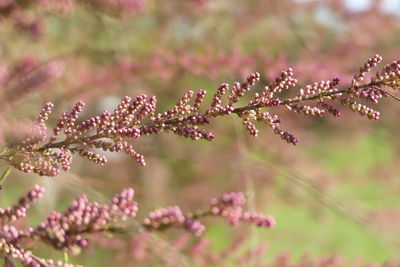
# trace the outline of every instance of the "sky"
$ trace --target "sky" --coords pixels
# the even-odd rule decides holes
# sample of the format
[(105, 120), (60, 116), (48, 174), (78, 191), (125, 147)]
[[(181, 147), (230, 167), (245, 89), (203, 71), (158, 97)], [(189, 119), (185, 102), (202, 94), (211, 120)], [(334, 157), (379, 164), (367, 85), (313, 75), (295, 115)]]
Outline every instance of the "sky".
[[(344, 1), (346, 7), (351, 11), (356, 12), (361, 12), (369, 8), (373, 0), (343, 0), (343, 3)], [(381, 7), (383, 11), (392, 14), (400, 15), (400, 0), (383, 0)], [(314, 0), (295, 0), (294, 1), (301, 2), (305, 2), (316, 1)], [(323, 1), (325, 0), (321, 0), (319, 1)]]

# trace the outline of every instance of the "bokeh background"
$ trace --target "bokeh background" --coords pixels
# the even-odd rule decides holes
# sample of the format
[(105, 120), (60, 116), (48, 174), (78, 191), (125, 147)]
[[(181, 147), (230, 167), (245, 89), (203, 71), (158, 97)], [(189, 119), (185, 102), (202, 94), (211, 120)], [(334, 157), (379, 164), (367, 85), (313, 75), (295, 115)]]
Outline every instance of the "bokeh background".
[[(34, 184), (39, 183), (47, 188), (47, 197), (30, 211), (30, 223), (36, 224), (53, 209), (61, 211), (78, 194), (87, 193), (91, 199), (102, 201), (124, 187), (134, 187), (140, 208), (139, 217), (153, 209), (179, 203), (187, 211), (205, 208), (210, 198), (231, 191), (244, 191), (249, 198), (248, 209), (274, 215), (278, 225), (272, 229), (258, 229), (246, 225), (233, 228), (217, 218), (206, 219), (206, 233), (200, 238), (189, 236), (177, 230), (151, 235), (139, 235), (132, 224), (132, 234), (113, 239), (95, 237), (92, 247), (80, 255), (70, 257), (70, 262), (96, 266), (148, 266), (179, 265), (183, 260), (202, 266), (262, 266), (266, 263), (278, 266), (287, 260), (295, 262), (308, 257), (316, 260), (335, 255), (341, 258), (344, 267), (352, 263), (400, 261), (400, 179), (399, 104), (385, 99), (377, 108), (381, 113), (380, 121), (372, 121), (344, 109), (340, 118), (311, 118), (287, 112), (284, 108), (275, 111), (282, 117), (284, 127), (301, 139), (296, 147), (285, 143), (268, 128), (260, 125), (261, 133), (257, 139), (250, 136), (234, 116), (213, 121), (211, 127), (217, 140), (195, 142), (170, 134), (146, 137), (138, 141), (135, 148), (146, 156), (147, 166), (141, 167), (125, 155), (109, 154), (109, 164), (100, 166), (76, 157), (70, 172), (54, 178), (40, 177), (13, 171), (0, 196), (0, 204), (6, 206)], [(242, 81), (250, 72), (259, 71), (262, 76), (259, 89), (286, 68), (292, 67), (301, 86), (317, 81), (339, 77), (344, 87), (349, 84), (353, 75), (368, 57), (380, 53), (386, 63), (398, 58), (400, 41), (400, 1), (394, 0), (296, 0), (171, 0), (167, 1), (135, 0), (68, 0), (23, 2), (17, 16), (10, 17), (4, 8), (8, 1), (0, 2), (0, 87), (2, 91), (2, 147), (7, 140), (10, 121), (33, 120), (45, 101), (55, 102), (56, 110), (50, 122), (80, 99), (88, 103), (81, 119), (97, 114), (104, 109), (112, 110), (123, 96), (144, 93), (157, 96), (159, 111), (167, 109), (188, 89), (206, 89), (211, 96), (220, 83)], [(38, 254), (62, 259), (63, 255), (40, 246), (34, 250)]]

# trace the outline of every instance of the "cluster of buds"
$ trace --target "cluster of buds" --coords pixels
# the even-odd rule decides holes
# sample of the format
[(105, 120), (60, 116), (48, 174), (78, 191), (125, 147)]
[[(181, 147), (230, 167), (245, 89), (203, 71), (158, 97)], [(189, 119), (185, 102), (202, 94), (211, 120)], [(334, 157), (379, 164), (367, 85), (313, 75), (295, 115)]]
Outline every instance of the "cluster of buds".
[(360, 69), (360, 71), (354, 75), (354, 79), (352, 81), (352, 87), (346, 91), (347, 95), (335, 97), (343, 104), (347, 105), (354, 111), (358, 112), (362, 115), (366, 115), (370, 119), (379, 119), (380, 113), (367, 105), (360, 103), (357, 101), (364, 100), (371, 103), (377, 104), (381, 98), (390, 96), (399, 101), (399, 98), (395, 96), (389, 91), (386, 89), (390, 88), (397, 91), (400, 87), (400, 61), (398, 60), (386, 65), (381, 71), (377, 71), (370, 79), (369, 83), (360, 83), (365, 80), (365, 76), (371, 71), (371, 68), (377, 66), (382, 60), (382, 56), (376, 55), (368, 59)]
[(400, 61), (394, 61), (384, 67), (382, 71), (378, 71), (368, 82), (364, 82), (366, 76), (371, 69), (381, 62), (382, 57), (376, 55), (368, 60), (354, 76), (351, 86), (342, 89), (338, 89), (339, 79), (335, 78), (331, 81), (320, 81), (299, 89), (298, 94), (292, 97), (282, 99), (274, 96), (275, 94), (296, 86), (297, 80), (293, 78), (293, 70), (290, 68), (280, 74), (276, 79), (263, 89), (261, 93), (256, 93), (254, 98), (250, 101), (248, 105), (240, 108), (235, 108), (232, 112), (237, 114), (243, 119), (243, 123), (252, 136), (258, 136), (258, 130), (251, 120), (264, 122), (268, 125), (283, 139), (292, 144), (296, 144), (299, 140), (288, 132), (280, 129), (281, 120), (277, 116), (261, 110), (264, 108), (271, 108), (280, 105), (285, 106), (288, 110), (306, 115), (321, 117), (328, 113), (336, 117), (341, 115), (341, 111), (332, 104), (335, 103), (346, 106), (362, 115), (366, 115), (370, 119), (379, 119), (380, 113), (372, 108), (359, 102), (365, 100), (366, 102), (377, 103), (381, 98), (390, 96), (399, 101), (399, 98), (390, 93), (388, 89), (398, 90), (400, 87)]
[(60, 249), (65, 250), (73, 254), (79, 253), (81, 249), (88, 246), (88, 240), (83, 236), (84, 234), (111, 231), (110, 224), (120, 221), (124, 221), (135, 216), (138, 209), (137, 204), (133, 199), (134, 193), (133, 189), (129, 188), (124, 190), (113, 197), (109, 203), (104, 204), (100, 204), (96, 202), (89, 202), (85, 195), (79, 196), (67, 209), (63, 214), (53, 211), (47, 219), (36, 227), (27, 229), (26, 236), (39, 238), (46, 243), (50, 244), (56, 249)]
[(73, 267), (73, 264), (65, 264), (60, 261), (56, 261), (40, 258), (33, 255), (31, 251), (27, 250), (21, 246), (20, 242), (28, 237), (35, 239), (31, 233), (33, 228), (26, 230), (19, 230), (11, 224), (22, 218), (26, 217), (26, 213), (31, 204), (32, 204), (42, 197), (44, 192), (44, 188), (37, 185), (28, 192), (26, 196), (20, 198), (16, 204), (10, 207), (4, 209), (0, 209), (0, 257), (5, 259), (6, 266), (16, 266), (14, 262), (15, 260), (19, 260), (24, 266), (36, 267), (45, 266), (54, 266)]
[(44, 188), (41, 187), (36, 185), (32, 190), (30, 190), (26, 196), (19, 199), (18, 203), (12, 206), (5, 209), (0, 208), (0, 218), (1, 224), (4, 224), (8, 222), (14, 222), (17, 220), (26, 216), (26, 212), (29, 208), (31, 204), (35, 202), (40, 198), (42, 197), (44, 192)]
[(269, 215), (264, 215), (260, 213), (248, 212), (243, 211), (243, 207), (246, 202), (246, 198), (242, 192), (230, 192), (232, 193), (227, 193), (218, 198), (211, 199), (210, 204), (211, 207), (210, 210), (211, 215), (224, 217), (230, 225), (237, 225), (241, 221), (259, 226), (268, 228), (273, 227), (276, 225), (275, 219)]
[[(24, 246), (26, 240), (39, 241), (72, 255), (78, 254), (89, 245), (88, 235), (105, 232), (112, 233), (122, 233), (128, 224), (123, 227), (119, 223), (136, 217), (139, 205), (133, 200), (135, 191), (131, 188), (123, 189), (120, 193), (116, 194), (105, 204), (89, 201), (86, 195), (79, 196), (61, 213), (54, 211), (39, 225), (22, 230), (15, 227), (14, 223), (18, 220), (26, 217), (26, 212), (30, 205), (43, 196), (44, 188), (37, 185), (24, 196), (19, 199), (18, 203), (8, 208), (0, 209), (0, 257), (13, 266), (15, 260), (19, 260), (24, 266), (62, 266), (66, 267), (71, 265), (44, 259), (34, 256), (31, 251), (27, 250)], [(246, 201), (243, 193), (232, 192), (211, 200), (210, 206), (206, 211), (184, 214), (178, 205), (151, 211), (143, 221), (142, 225), (145, 230), (152, 231), (159, 231), (175, 227), (181, 228), (197, 236), (201, 235), (206, 227), (198, 220), (207, 216), (221, 216), (227, 219), (231, 225), (236, 225), (239, 220), (262, 227), (273, 227), (275, 223), (274, 219), (270, 216), (257, 213), (242, 212), (242, 208)]]
[(25, 217), (27, 210), (31, 204), (43, 196), (44, 188), (37, 185), (24, 197), (20, 198), (17, 204), (5, 209), (0, 209), (0, 257), (4, 258), (9, 264), (13, 264), (13, 260), (18, 260), (25, 266), (72, 266), (72, 265), (39, 258), (35, 256), (29, 251), (22, 247), (23, 240), (39, 240), (57, 249), (73, 254), (79, 253), (81, 249), (88, 246), (88, 240), (84, 235), (109, 231), (111, 232), (116, 230), (115, 224), (136, 216), (137, 209), (137, 203), (133, 201), (134, 191), (130, 188), (122, 190), (119, 194), (116, 194), (107, 204), (100, 204), (96, 202), (89, 202), (85, 195), (80, 196), (65, 210), (63, 214), (53, 211), (47, 219), (35, 227), (30, 227), (25, 230), (19, 230), (11, 224), (17, 220)]
[(147, 229), (152, 230), (162, 230), (173, 227), (178, 227), (183, 228), (187, 230), (197, 236), (201, 235), (205, 229), (205, 226), (199, 221), (188, 217), (184, 215), (180, 207), (176, 206), (169, 207), (155, 210), (149, 213), (147, 217), (143, 220), (143, 224)]
[(162, 230), (174, 227), (182, 228), (198, 236), (202, 234), (206, 227), (198, 220), (208, 216), (219, 216), (225, 218), (231, 226), (238, 225), (240, 221), (247, 223), (256, 225), (260, 227), (270, 228), (276, 226), (275, 219), (271, 216), (258, 213), (243, 211), (243, 207), (246, 202), (246, 198), (242, 192), (230, 192), (232, 193), (227, 193), (218, 198), (214, 198), (210, 200), (210, 206), (207, 210), (184, 214), (179, 206), (173, 206), (156, 210), (149, 213), (143, 222), (144, 227), (149, 230)]
[[(14, 261), (19, 260), (23, 266), (32, 267), (39, 267), (43, 266), (56, 267), (83, 267), (79, 265), (74, 265), (62, 262), (63, 261), (56, 261), (49, 259), (45, 259), (34, 256), (31, 252), (23, 248), (12, 242), (8, 242), (6, 238), (0, 238), (0, 254), (3, 259), (4, 257), (4, 266), (17, 266)], [(15, 228), (7, 227), (9, 228), (3, 227), (3, 229), (0, 229), (0, 236), (4, 236), (6, 232), (11, 231), (11, 229), (15, 230)]]
[(98, 164), (103, 164), (108, 161), (105, 157), (90, 150), (94, 148), (112, 152), (124, 152), (128, 154), (140, 164), (145, 165), (144, 157), (136, 151), (129, 141), (137, 139), (145, 135), (157, 134), (168, 132), (194, 140), (202, 140), (212, 141), (214, 137), (213, 133), (203, 127), (213, 119), (235, 113), (243, 122), (250, 135), (256, 137), (259, 132), (254, 122), (261, 122), (271, 127), (274, 133), (293, 146), (299, 141), (293, 134), (280, 128), (281, 119), (267, 110), (280, 106), (284, 106), (291, 111), (313, 116), (322, 116), (329, 113), (338, 118), (342, 112), (333, 103), (346, 106), (371, 119), (379, 119), (380, 113), (360, 102), (361, 101), (376, 103), (383, 97), (391, 96), (398, 100), (388, 89), (400, 89), (400, 61), (395, 61), (385, 66), (383, 70), (376, 73), (368, 83), (362, 83), (367, 72), (381, 61), (381, 56), (374, 56), (368, 60), (355, 76), (350, 87), (338, 89), (339, 79), (335, 78), (331, 81), (320, 81), (300, 89), (293, 97), (281, 98), (277, 95), (296, 86), (297, 81), (291, 68), (284, 71), (273, 81), (263, 88), (261, 92), (256, 92), (246, 105), (236, 106), (260, 78), (260, 73), (251, 73), (243, 83), (236, 83), (231, 87), (225, 83), (221, 84), (216, 91), (208, 108), (202, 111), (206, 90), (200, 90), (196, 93), (190, 90), (186, 92), (172, 108), (160, 113), (156, 112), (156, 96), (149, 97), (143, 94), (133, 98), (126, 96), (113, 112), (104, 111), (99, 115), (81, 122), (77, 120), (85, 104), (81, 100), (74, 106), (71, 112), (62, 114), (56, 125), (51, 136), (47, 135), (46, 122), (54, 106), (50, 103), (46, 104), (37, 119), (34, 134), (16, 145), (12, 145), (0, 154), (0, 158), (5, 160), (14, 167), (25, 172), (32, 172), (48, 176), (57, 176), (61, 170), (67, 171), (70, 167), (73, 155), (77, 154)]

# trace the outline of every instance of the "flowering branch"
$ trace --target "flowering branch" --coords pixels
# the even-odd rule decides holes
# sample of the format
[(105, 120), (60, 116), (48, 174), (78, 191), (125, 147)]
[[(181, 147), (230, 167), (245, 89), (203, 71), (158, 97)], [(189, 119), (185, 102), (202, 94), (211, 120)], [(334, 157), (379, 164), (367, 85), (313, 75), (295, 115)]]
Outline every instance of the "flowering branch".
[[(161, 113), (156, 113), (156, 104), (157, 100), (155, 96), (149, 98), (143, 94), (133, 99), (126, 96), (112, 113), (104, 111), (99, 115), (82, 122), (78, 122), (78, 117), (85, 104), (82, 100), (75, 104), (71, 112), (62, 114), (51, 134), (48, 137), (46, 123), (53, 109), (54, 105), (50, 102), (44, 106), (37, 119), (33, 130), (34, 134), (15, 144), (8, 147), (0, 154), (0, 158), (7, 161), (11, 165), (24, 172), (32, 172), (47, 176), (55, 176), (59, 174), (61, 169), (68, 172), (72, 159), (72, 155), (77, 154), (98, 164), (103, 164), (108, 161), (105, 157), (88, 149), (96, 148), (112, 152), (122, 151), (128, 154), (140, 164), (145, 165), (144, 156), (135, 151), (133, 146), (127, 141), (137, 139), (143, 135), (158, 134), (164, 132), (171, 132), (177, 135), (196, 140), (204, 139), (211, 142), (214, 138), (213, 132), (200, 127), (210, 123), (212, 118), (222, 117), (233, 113), (241, 118), (250, 135), (257, 137), (258, 130), (253, 121), (262, 122), (270, 126), (275, 133), (288, 143), (295, 145), (299, 141), (294, 135), (280, 128), (281, 121), (278, 116), (271, 114), (263, 109), (271, 109), (278, 106), (285, 106), (288, 110), (306, 115), (317, 116), (323, 116), (327, 112), (339, 118), (341, 112), (332, 103), (347, 106), (352, 110), (366, 116), (370, 119), (379, 119), (380, 113), (358, 101), (364, 101), (372, 103), (378, 103), (379, 99), (390, 96), (398, 100), (388, 89), (398, 90), (400, 86), (400, 61), (394, 61), (375, 73), (368, 83), (362, 83), (368, 72), (383, 59), (378, 54), (368, 60), (355, 75), (350, 86), (343, 89), (338, 89), (339, 79), (335, 78), (331, 81), (321, 81), (300, 89), (295, 97), (281, 98), (275, 96), (283, 91), (296, 86), (298, 81), (293, 76), (293, 70), (289, 68), (281, 73), (277, 78), (262, 89), (261, 93), (256, 93), (246, 106), (235, 107), (236, 103), (260, 80), (260, 73), (251, 73), (245, 82), (241, 83), (236, 82), (232, 87), (225, 83), (221, 84), (212, 98), (210, 106), (204, 111), (200, 111), (206, 95), (206, 90), (199, 90), (196, 95), (193, 91), (187, 91), (179, 100), (174, 107)], [(63, 129), (64, 137), (59, 141), (59, 136)], [(309, 101), (315, 106), (306, 105)], [(194, 98), (192, 104), (188, 103)]]
[[(25, 196), (19, 199), (18, 203), (10, 207), (0, 210), (0, 257), (4, 259), (11, 264), (14, 259), (19, 259), (24, 266), (73, 266), (67, 264), (57, 263), (34, 256), (30, 251), (25, 249), (22, 245), (24, 240), (38, 240), (57, 249), (73, 255), (80, 253), (82, 249), (88, 247), (89, 243), (87, 235), (105, 232), (112, 233), (123, 233), (126, 229), (117, 225), (118, 222), (125, 221), (136, 216), (138, 209), (137, 203), (133, 199), (135, 191), (131, 188), (124, 189), (118, 194), (114, 195), (108, 203), (102, 204), (95, 202), (89, 202), (87, 196), (83, 195), (76, 198), (62, 214), (54, 211), (41, 223), (35, 227), (30, 227), (25, 230), (19, 230), (12, 224), (25, 217), (30, 206), (44, 195), (44, 188), (37, 185)], [(200, 236), (206, 227), (198, 220), (206, 216), (220, 216), (226, 218), (230, 225), (236, 225), (241, 221), (257, 225), (261, 227), (272, 227), (276, 224), (274, 218), (257, 213), (243, 212), (242, 208), (246, 200), (244, 194), (239, 191), (225, 194), (219, 198), (215, 198), (210, 201), (210, 209), (203, 212), (183, 214), (179, 207), (175, 206), (153, 211), (143, 220), (144, 229), (149, 231), (162, 230), (173, 227), (181, 227), (196, 235)]]
[(230, 192), (232, 193), (227, 193), (220, 197), (211, 199), (209, 209), (184, 215), (179, 206), (173, 206), (157, 210), (150, 212), (143, 222), (144, 227), (148, 230), (162, 230), (174, 227), (180, 227), (198, 236), (202, 234), (206, 227), (198, 220), (204, 217), (211, 216), (220, 216), (226, 219), (231, 226), (237, 225), (241, 221), (263, 227), (269, 228), (275, 226), (275, 221), (273, 217), (257, 213), (247, 212), (243, 212), (243, 206), (246, 202), (246, 198), (242, 192)]

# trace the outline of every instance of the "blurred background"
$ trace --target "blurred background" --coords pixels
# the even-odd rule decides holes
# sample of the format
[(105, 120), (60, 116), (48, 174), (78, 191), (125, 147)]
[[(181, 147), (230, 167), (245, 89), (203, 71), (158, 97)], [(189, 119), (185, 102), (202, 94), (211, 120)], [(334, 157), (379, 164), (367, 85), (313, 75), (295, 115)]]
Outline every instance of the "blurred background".
[[(98, 236), (86, 253), (70, 258), (70, 262), (96, 266), (148, 266), (179, 265), (182, 260), (202, 266), (283, 266), (287, 262), (336, 260), (346, 266), (354, 263), (400, 261), (400, 178), (399, 105), (388, 99), (376, 108), (382, 113), (380, 121), (371, 121), (343, 108), (341, 118), (311, 118), (288, 112), (283, 108), (274, 111), (282, 118), (284, 127), (301, 139), (296, 147), (285, 143), (268, 128), (261, 125), (258, 139), (249, 136), (239, 120), (233, 116), (215, 120), (210, 127), (216, 135), (216, 140), (195, 142), (170, 134), (145, 137), (137, 142), (135, 149), (146, 157), (147, 167), (141, 167), (124, 154), (108, 154), (109, 164), (99, 166), (79, 158), (74, 159), (71, 172), (52, 178), (24, 174), (14, 169), (1, 194), (0, 203), (5, 207), (34, 184), (39, 183), (47, 188), (46, 197), (30, 211), (30, 223), (36, 224), (53, 209), (62, 211), (75, 196), (86, 192), (90, 199), (101, 201), (125, 187), (134, 187), (139, 205), (139, 218), (153, 209), (179, 203), (186, 212), (207, 207), (210, 198), (231, 191), (244, 191), (249, 198), (248, 209), (274, 215), (278, 225), (272, 229), (259, 229), (245, 225), (233, 228), (217, 218), (206, 219), (206, 232), (202, 238), (187, 236), (178, 229), (151, 236), (137, 234), (133, 229), (131, 235), (109, 240)], [(400, 0), (188, 0), (184, 1), (126, 0), (62, 0), (14, 1), (19, 4), (13, 10), (9, 1), (0, 1), (0, 33), (1, 143), (4, 148), (12, 121), (33, 120), (46, 100), (54, 102), (56, 109), (49, 121), (55, 123), (59, 114), (70, 109), (80, 98), (87, 103), (81, 119), (95, 115), (105, 109), (112, 110), (124, 95), (135, 96), (141, 93), (158, 96), (158, 111), (169, 109), (186, 90), (206, 89), (211, 96), (222, 82), (242, 81), (249, 72), (261, 72), (260, 88), (288, 67), (292, 67), (301, 86), (339, 76), (342, 86), (349, 85), (353, 75), (368, 58), (376, 54), (382, 55), (385, 63), (398, 59), (400, 40)], [(36, 254), (63, 259), (63, 254), (38, 246)]]

